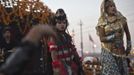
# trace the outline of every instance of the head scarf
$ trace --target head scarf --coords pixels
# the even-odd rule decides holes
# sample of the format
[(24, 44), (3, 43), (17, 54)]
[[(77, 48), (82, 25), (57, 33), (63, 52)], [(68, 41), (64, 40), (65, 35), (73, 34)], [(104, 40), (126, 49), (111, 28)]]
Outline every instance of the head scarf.
[[(100, 12), (101, 14), (100, 14), (100, 17), (98, 21), (98, 24), (97, 24), (96, 30), (99, 26), (104, 26), (108, 24), (108, 21), (107, 18), (108, 18), (108, 14), (106, 13), (106, 3), (107, 3), (107, 1), (109, 1), (112, 2), (113, 4), (115, 4), (113, 0), (103, 0), (102, 4), (101, 4)], [(121, 22), (126, 22), (126, 18), (119, 11), (116, 12), (116, 17), (117, 17), (117, 19), (121, 20)], [(98, 34), (98, 31), (97, 34)], [(116, 9), (117, 10), (117, 9)]]
[[(100, 9), (101, 14), (99, 19), (98, 22), (97, 26), (106, 25), (108, 22), (107, 17), (108, 19), (108, 14), (106, 12), (106, 5), (107, 1), (109, 1), (113, 3), (114, 4), (115, 4), (113, 0), (103, 0), (102, 4), (101, 5), (101, 11)], [(126, 19), (118, 10), (116, 13), (116, 17), (117, 19), (121, 19), (126, 21)]]

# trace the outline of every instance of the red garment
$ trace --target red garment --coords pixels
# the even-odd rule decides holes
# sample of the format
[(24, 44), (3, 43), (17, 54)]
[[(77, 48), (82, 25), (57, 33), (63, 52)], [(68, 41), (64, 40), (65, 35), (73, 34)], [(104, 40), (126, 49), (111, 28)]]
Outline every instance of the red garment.
[(64, 35), (59, 35), (59, 39), (61, 40), (56, 41), (56, 44), (55, 41), (48, 42), (49, 50), (49, 51), (53, 53), (53, 51), (57, 53), (54, 53), (54, 57), (51, 58), (56, 58), (56, 60), (53, 60), (52, 65), (54, 70), (55, 69), (59, 69), (60, 71), (60, 75), (69, 75), (67, 74), (72, 73), (74, 75), (78, 75), (78, 68), (79, 64), (78, 66), (74, 60), (74, 57), (78, 55), (76, 51), (76, 50), (75, 46), (71, 43), (71, 38), (68, 37), (70, 36), (66, 34)]

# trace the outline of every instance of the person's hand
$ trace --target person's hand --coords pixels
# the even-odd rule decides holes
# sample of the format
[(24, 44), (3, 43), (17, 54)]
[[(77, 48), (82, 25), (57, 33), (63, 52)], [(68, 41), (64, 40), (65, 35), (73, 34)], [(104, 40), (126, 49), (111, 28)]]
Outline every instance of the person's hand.
[(60, 75), (60, 69), (59, 68), (55, 68), (53, 69), (54, 75)]
[(126, 55), (129, 55), (131, 51), (131, 48), (128, 48), (127, 46), (126, 51)]
[(127, 41), (126, 53), (126, 55), (130, 54), (131, 48), (131, 41)]
[(40, 41), (41, 37), (46, 36), (56, 37), (56, 33), (54, 32), (53, 28), (48, 25), (37, 25), (39, 26), (34, 26), (29, 32), (23, 40), (24, 41), (29, 41), (35, 44), (36, 44)]
[(130, 50), (126, 50), (126, 55), (129, 55), (130, 54)]

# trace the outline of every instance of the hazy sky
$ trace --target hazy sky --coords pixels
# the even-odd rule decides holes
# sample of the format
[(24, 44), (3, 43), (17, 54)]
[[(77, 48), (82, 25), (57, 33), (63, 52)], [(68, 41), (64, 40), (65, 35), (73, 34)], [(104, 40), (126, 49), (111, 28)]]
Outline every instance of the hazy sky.
[[(100, 15), (100, 8), (101, 2), (104, 0), (42, 0), (44, 3), (45, 4), (54, 12), (59, 8), (63, 8), (65, 11), (67, 15), (69, 22), (70, 25), (69, 26), (70, 35), (71, 33), (74, 28), (75, 34), (75, 43), (78, 50), (80, 50), (80, 25), (79, 27), (80, 20), (82, 21), (83, 25), (83, 37), (84, 51), (89, 51), (90, 53), (93, 52), (98, 52), (102, 51), (100, 49), (100, 44), (98, 36), (97, 37), (95, 27), (97, 24), (97, 22)], [(133, 45), (134, 45), (134, 30), (133, 32), (134, 26), (134, 0), (114, 0), (116, 4), (117, 9), (127, 18), (130, 31)], [(94, 50), (93, 51), (92, 44), (89, 40), (88, 36), (90, 33), (93, 39), (97, 45), (97, 48)]]

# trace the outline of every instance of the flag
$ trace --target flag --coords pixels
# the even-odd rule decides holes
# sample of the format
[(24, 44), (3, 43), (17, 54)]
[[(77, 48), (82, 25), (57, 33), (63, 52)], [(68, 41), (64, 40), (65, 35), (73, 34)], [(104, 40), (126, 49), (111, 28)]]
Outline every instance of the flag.
[(94, 41), (90, 34), (89, 35), (89, 39), (93, 44), (94, 42)]
[(89, 39), (92, 43), (92, 46), (95, 51), (96, 46), (97, 46), (94, 41), (91, 35), (89, 33)]

